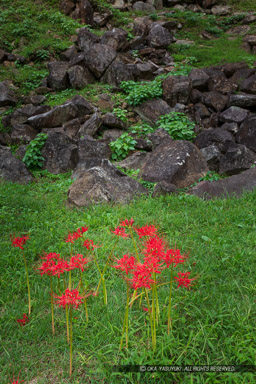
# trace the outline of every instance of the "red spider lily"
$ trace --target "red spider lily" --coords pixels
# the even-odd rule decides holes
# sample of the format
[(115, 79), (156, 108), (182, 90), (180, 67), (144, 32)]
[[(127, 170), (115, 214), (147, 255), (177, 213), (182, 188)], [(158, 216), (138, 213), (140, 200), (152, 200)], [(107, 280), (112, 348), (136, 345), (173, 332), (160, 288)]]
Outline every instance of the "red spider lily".
[(181, 256), (180, 250), (176, 249), (178, 250), (169, 249), (163, 257), (163, 259), (166, 264), (166, 265), (168, 269), (171, 264), (174, 264), (174, 268), (175, 267), (179, 264), (184, 263), (186, 259), (186, 256), (182, 255)]
[(146, 257), (154, 257), (158, 259), (160, 261), (163, 257), (165, 255), (165, 251), (166, 245), (165, 241), (157, 236), (150, 238), (143, 243), (145, 249), (142, 250), (142, 252), (145, 256)]
[(98, 246), (94, 244), (93, 240), (86, 239), (84, 242), (83, 246), (89, 250), (91, 250), (97, 248)]
[(161, 267), (163, 263), (164, 262), (160, 263), (159, 260), (159, 258), (152, 255), (148, 255), (148, 256), (144, 258), (144, 262), (145, 268), (146, 266), (149, 272), (150, 270), (150, 273), (161, 273), (161, 272), (163, 268)]
[(15, 378), (13, 376), (12, 383), (10, 384), (19, 384), (25, 381), (23, 380), (19, 381), (19, 375), (17, 379), (13, 379)]
[(49, 259), (42, 263), (41, 267), (38, 268), (39, 271), (41, 271), (40, 274), (42, 276), (44, 274), (51, 276), (57, 275), (59, 279), (60, 274), (70, 270), (70, 267), (68, 262), (64, 260), (60, 259), (57, 259), (57, 262), (53, 259)]
[(73, 233), (69, 233), (66, 239), (65, 238), (65, 242), (68, 242), (75, 243), (73, 242), (79, 238), (82, 238), (83, 233), (85, 233), (88, 229), (89, 227), (84, 226), (86, 227), (81, 227), (81, 229), (79, 228), (74, 232)]
[(125, 227), (132, 227), (134, 222), (135, 221), (131, 218), (130, 220), (126, 219), (124, 221), (120, 222), (120, 226)]
[(145, 264), (137, 264), (132, 272), (133, 277), (131, 280), (133, 289), (137, 290), (139, 288), (143, 287), (151, 289), (150, 288), (152, 283), (153, 285), (154, 281), (151, 277), (151, 272)]
[(13, 247), (17, 247), (23, 250), (24, 250), (23, 245), (25, 245), (26, 241), (30, 238), (29, 237), (28, 235), (25, 235), (21, 237), (17, 237), (11, 236), (12, 245)]
[(125, 272), (127, 276), (129, 272), (135, 268), (136, 260), (133, 256), (124, 255), (123, 258), (115, 260), (117, 261), (117, 265), (113, 265), (112, 267), (116, 269), (120, 269), (121, 271), (125, 271)]
[(186, 273), (179, 272), (178, 275), (180, 277), (174, 277), (178, 282), (178, 287), (182, 286), (187, 287), (189, 287), (191, 285), (191, 281), (195, 279), (189, 279), (190, 272), (186, 272)]
[(137, 233), (139, 235), (139, 239), (140, 239), (145, 236), (154, 237), (157, 233), (157, 228), (156, 228), (152, 225), (144, 225), (146, 226), (139, 228), (135, 228), (134, 226), (134, 229)]
[(50, 260), (54, 259), (56, 260), (60, 259), (60, 254), (54, 253), (50, 252), (52, 253), (46, 254), (45, 252), (43, 257), (41, 257), (41, 259), (46, 260)]
[(17, 319), (17, 321), (20, 325), (21, 326), (25, 326), (27, 322), (28, 324), (29, 320), (29, 319), (26, 314), (23, 314), (23, 318), (19, 319)]
[[(83, 226), (85, 227), (81, 227), (81, 232), (84, 233), (87, 231), (88, 231), (89, 227)], [(77, 229), (77, 231), (78, 231), (78, 230)]]
[(83, 255), (82, 254), (78, 254), (73, 256), (72, 256), (69, 263), (69, 270), (72, 270), (77, 268), (81, 270), (83, 273), (84, 269), (84, 266), (88, 263), (88, 259), (83, 257)]
[(120, 228), (120, 226), (118, 226), (114, 231), (110, 231), (113, 233), (118, 236), (125, 238), (129, 237), (129, 234), (127, 234), (126, 235), (125, 230), (124, 228)]
[(150, 310), (148, 308), (144, 307), (142, 307), (143, 311), (148, 312)]
[(77, 309), (79, 305), (81, 305), (83, 302), (84, 297), (79, 296), (79, 293), (77, 289), (72, 290), (66, 289), (64, 294), (61, 296), (55, 296), (56, 300), (57, 298), (56, 304), (58, 304), (60, 308), (61, 306), (64, 308), (67, 306), (71, 306), (75, 309)]

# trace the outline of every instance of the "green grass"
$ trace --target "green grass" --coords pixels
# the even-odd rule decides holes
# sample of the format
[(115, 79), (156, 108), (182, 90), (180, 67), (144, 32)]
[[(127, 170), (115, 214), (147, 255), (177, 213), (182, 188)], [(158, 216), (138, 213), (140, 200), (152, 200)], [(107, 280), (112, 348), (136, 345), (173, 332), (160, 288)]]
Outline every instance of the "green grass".
[[(74, 383), (203, 383), (253, 383), (256, 376), (252, 373), (206, 373), (202, 374), (146, 373), (112, 373), (111, 364), (215, 365), (255, 364), (255, 272), (256, 268), (255, 253), (256, 210), (255, 205), (256, 192), (246, 194), (240, 199), (232, 198), (225, 200), (205, 201), (186, 195), (139, 199), (127, 205), (98, 205), (78, 210), (66, 206), (66, 192), (71, 183), (70, 174), (57, 176), (47, 174), (35, 183), (25, 186), (4, 182), (0, 183), (0, 216), (1, 318), (0, 383), (7, 383), (14, 370), (16, 376), (21, 369), (20, 379), (24, 379), (26, 383), (50, 384)], [(69, 351), (65, 341), (65, 320), (63, 310), (56, 309), (56, 334), (54, 339), (51, 334), (49, 295), (49, 285), (47, 278), (41, 277), (34, 270), (43, 251), (69, 255), (70, 249), (64, 239), (68, 232), (84, 225), (89, 225), (88, 238), (103, 246), (97, 250), (99, 263), (103, 267), (115, 240), (109, 231), (117, 226), (120, 219), (134, 217), (136, 225), (152, 223), (158, 226), (172, 247), (176, 245), (183, 252), (189, 252), (190, 257), (185, 269), (191, 271), (193, 277), (197, 277), (196, 284), (190, 291), (175, 288), (173, 296), (173, 331), (168, 337), (166, 322), (168, 288), (164, 286), (159, 291), (159, 299), (162, 310), (160, 323), (157, 334), (157, 349), (154, 354), (150, 347), (150, 328), (146, 313), (135, 304), (129, 314), (129, 349), (118, 352), (125, 305), (125, 284), (115, 270), (109, 268), (105, 276), (108, 293), (108, 306), (104, 308), (102, 293), (88, 300), (89, 321), (86, 325), (84, 311), (78, 311), (74, 329), (74, 374), (71, 381), (68, 377)], [(29, 233), (30, 239), (25, 246), (29, 267), (32, 301), (32, 315), (29, 323), (22, 329), (15, 320), (27, 312), (27, 294), (23, 261), (19, 249), (11, 247), (10, 234), (19, 234)], [(95, 289), (99, 279), (96, 267), (92, 264), (84, 274), (89, 289)], [(128, 240), (120, 239), (114, 255), (119, 257), (132, 249)], [(168, 281), (168, 274), (163, 278)]]

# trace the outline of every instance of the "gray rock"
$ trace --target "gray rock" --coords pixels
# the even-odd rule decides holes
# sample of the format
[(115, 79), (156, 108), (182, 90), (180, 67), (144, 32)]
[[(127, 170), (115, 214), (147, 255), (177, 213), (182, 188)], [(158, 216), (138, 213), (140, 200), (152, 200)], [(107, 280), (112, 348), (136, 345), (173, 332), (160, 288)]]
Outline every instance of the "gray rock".
[(256, 152), (256, 116), (254, 115), (244, 120), (244, 121), (241, 125), (236, 136), (236, 138), (237, 142), (244, 145), (248, 148)]
[(205, 72), (201, 69), (192, 69), (192, 70), (189, 75), (189, 79), (191, 80), (191, 84), (192, 88), (195, 88), (201, 90), (207, 89), (209, 78), (209, 77), (206, 72)]
[(237, 106), (242, 108), (246, 108), (255, 107), (256, 105), (256, 95), (249, 94), (243, 93), (238, 93), (240, 94), (236, 94), (230, 95), (230, 99), (229, 104), (232, 106)]
[(26, 143), (27, 144), (28, 143), (35, 138), (38, 132), (30, 126), (25, 124), (17, 124), (13, 126), (10, 136), (12, 144)]
[(114, 86), (119, 86), (122, 81), (134, 80), (134, 77), (132, 69), (126, 64), (117, 60), (114, 60), (110, 65), (104, 74), (101, 79), (101, 82), (110, 84)]
[(15, 182), (23, 184), (26, 184), (33, 181), (33, 177), (29, 171), (28, 171), (23, 162), (12, 155), (10, 148), (2, 146), (0, 146), (0, 178), (4, 178), (3, 179), (8, 181)]
[(17, 101), (17, 100), (13, 92), (2, 82), (0, 84), (0, 107), (7, 106), (12, 106), (16, 105)]
[(83, 89), (86, 85), (91, 84), (95, 82), (94, 76), (92, 74), (88, 69), (83, 67), (79, 65), (76, 65), (67, 70), (71, 87), (77, 89)]
[(145, 3), (141, 1), (137, 1), (139, 2), (135, 2), (134, 6), (133, 4), (133, 9), (137, 11), (149, 12), (153, 12), (155, 11), (155, 7), (151, 4)]
[(237, 134), (239, 128), (238, 124), (234, 122), (229, 122), (231, 123), (224, 123), (221, 127), (221, 129), (225, 129), (231, 133), (233, 134)]
[(213, 144), (209, 146), (201, 149), (201, 152), (207, 163), (209, 169), (214, 171), (218, 171), (219, 167), (219, 163), (221, 155), (221, 153), (217, 146)]
[(203, 93), (201, 99), (202, 103), (218, 112), (220, 112), (225, 109), (225, 108), (228, 104), (229, 100), (229, 97), (226, 95), (222, 95), (221, 93), (217, 92), (213, 91), (215, 92), (211, 92)]
[(149, 139), (153, 146), (152, 148), (153, 150), (158, 146), (163, 143), (171, 142), (173, 141), (171, 137), (168, 133), (167, 131), (162, 128), (158, 128), (158, 129), (154, 131), (154, 132), (147, 135), (148, 140)]
[(128, 33), (124, 30), (120, 28), (115, 28), (110, 31), (105, 32), (101, 39), (100, 43), (103, 44), (105, 44), (111, 47), (115, 50), (117, 51), (121, 50), (124, 46), (126, 44), (127, 40)]
[(100, 115), (99, 113), (94, 113), (80, 128), (79, 132), (79, 136), (81, 137), (85, 135), (94, 136), (100, 128), (102, 124), (103, 120)]
[(251, 94), (256, 94), (256, 74), (253, 75), (243, 81), (240, 88), (243, 92)]
[(191, 80), (186, 76), (169, 76), (168, 78), (163, 81), (163, 99), (172, 107), (173, 107), (178, 103), (186, 104), (188, 101), (190, 93), (191, 87)]
[(84, 27), (79, 30), (77, 43), (80, 50), (84, 51), (82, 50), (88, 51), (92, 45), (99, 43), (100, 39), (100, 37), (96, 35), (91, 32), (85, 27)]
[(123, 160), (115, 163), (115, 166), (118, 166), (127, 170), (132, 169), (137, 170), (142, 168), (142, 167), (145, 163), (147, 159), (148, 155), (146, 152), (136, 152), (134, 153)]
[(172, 110), (168, 104), (167, 103), (167, 102), (161, 99), (151, 99), (153, 100), (148, 100), (145, 102), (134, 108), (134, 111), (140, 116), (142, 120), (144, 120), (152, 126), (155, 126), (156, 123), (160, 117), (160, 116), (165, 115), (171, 112)]
[(240, 107), (232, 106), (226, 110), (219, 114), (219, 120), (222, 122), (234, 122), (239, 124), (240, 123), (245, 120), (248, 115), (249, 111)]
[(199, 148), (201, 149), (214, 145), (222, 152), (226, 152), (229, 146), (232, 146), (234, 142), (234, 138), (232, 134), (226, 130), (225, 129), (217, 128), (216, 129), (212, 128), (201, 132), (196, 138), (195, 141), (195, 145)]
[(116, 51), (111, 47), (105, 44), (94, 44), (94, 45), (90, 47), (86, 53), (85, 58), (84, 60), (86, 65), (95, 76), (96, 78), (100, 78), (104, 73), (109, 66), (114, 60), (116, 57)]
[(150, 47), (159, 48), (166, 48), (174, 41), (173, 38), (168, 30), (160, 25), (161, 24), (156, 24), (151, 27), (151, 28), (149, 32), (148, 39), (148, 43)]
[(112, 113), (106, 113), (103, 117), (103, 125), (107, 127), (115, 128), (125, 130), (127, 127), (126, 123), (125, 123), (114, 114)]
[(256, 186), (256, 168), (252, 168), (243, 172), (238, 175), (234, 175), (230, 177), (220, 180), (212, 182), (206, 181), (201, 182), (190, 190), (190, 194), (203, 198), (207, 200), (213, 198), (225, 198), (233, 195), (238, 196), (242, 195), (244, 192), (253, 190)]
[(123, 130), (115, 129), (105, 129), (103, 133), (103, 139), (109, 142), (115, 141), (116, 140), (123, 134)]
[(200, 152), (195, 145), (187, 141), (180, 140), (182, 141), (174, 141), (160, 144), (152, 153), (141, 170), (140, 175), (145, 181), (155, 182), (166, 181), (181, 188), (190, 186), (192, 184), (207, 173), (208, 169), (206, 162)]
[(212, 7), (211, 11), (213, 15), (218, 16), (223, 16), (227, 15), (231, 13), (231, 7), (229, 6), (223, 6), (219, 5), (221, 6), (215, 5), (217, 6)]
[(220, 160), (219, 171), (222, 175), (224, 173), (230, 175), (236, 174), (247, 169), (251, 168), (251, 166), (256, 164), (256, 154), (245, 146), (240, 144), (236, 144), (233, 146), (228, 148), (227, 152), (222, 156)]
[(69, 85), (69, 80), (67, 70), (68, 72), (69, 65), (67, 62), (61, 61), (57, 61), (55, 62), (49, 62), (48, 64), (49, 74), (47, 78), (47, 85), (51, 88), (58, 91), (63, 90), (65, 90)]
[(155, 185), (152, 195), (152, 197), (156, 197), (164, 195), (177, 194), (178, 192), (178, 188), (173, 184), (169, 183), (165, 181), (161, 181)]
[(48, 132), (48, 137), (41, 152), (45, 160), (43, 168), (54, 174), (64, 173), (74, 169), (77, 164), (78, 159), (78, 155), (77, 146), (74, 141), (64, 134), (55, 132)]
[(88, 206), (92, 204), (113, 202), (118, 203), (127, 203), (135, 197), (139, 195), (148, 193), (146, 189), (139, 183), (133, 179), (127, 176), (118, 170), (107, 161), (105, 161), (101, 167), (94, 167), (85, 172), (78, 177), (69, 189), (68, 194), (68, 202), (79, 207)]

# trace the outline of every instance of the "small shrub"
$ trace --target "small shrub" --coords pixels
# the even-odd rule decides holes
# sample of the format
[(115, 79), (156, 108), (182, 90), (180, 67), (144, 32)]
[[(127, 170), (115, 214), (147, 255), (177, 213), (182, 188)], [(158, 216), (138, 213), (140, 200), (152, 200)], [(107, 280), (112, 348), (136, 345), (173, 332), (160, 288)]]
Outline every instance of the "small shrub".
[(193, 140), (195, 136), (194, 127), (195, 127), (195, 123), (189, 120), (189, 119), (184, 113), (176, 112), (171, 112), (171, 113), (161, 116), (157, 122), (157, 124), (158, 128), (162, 128), (166, 130), (174, 140)]
[(125, 159), (131, 150), (132, 152), (135, 148), (136, 142), (127, 132), (124, 132), (118, 139), (114, 141), (109, 144), (112, 152), (112, 159), (116, 161)]
[(25, 155), (22, 160), (29, 169), (35, 169), (42, 168), (44, 160), (45, 160), (41, 153), (41, 151), (43, 147), (48, 136), (47, 134), (41, 133), (36, 136), (36, 138), (31, 141), (27, 147)]
[(114, 107), (113, 112), (116, 116), (118, 118), (125, 123), (128, 121), (127, 115), (128, 111), (124, 109), (120, 108), (115, 108)]
[(163, 92), (162, 89), (162, 79), (158, 79), (156, 78), (155, 80), (148, 82), (141, 82), (137, 83), (133, 81), (124, 81), (121, 83), (121, 87), (124, 91), (124, 92), (128, 94), (125, 99), (128, 104), (131, 105), (138, 105), (145, 101), (149, 99), (161, 97)]
[(145, 122), (141, 122), (143, 123), (138, 123), (135, 125), (130, 127), (129, 130), (132, 134), (136, 134), (136, 136), (141, 137), (143, 137), (150, 133), (154, 132), (155, 128), (154, 128), (147, 123)]

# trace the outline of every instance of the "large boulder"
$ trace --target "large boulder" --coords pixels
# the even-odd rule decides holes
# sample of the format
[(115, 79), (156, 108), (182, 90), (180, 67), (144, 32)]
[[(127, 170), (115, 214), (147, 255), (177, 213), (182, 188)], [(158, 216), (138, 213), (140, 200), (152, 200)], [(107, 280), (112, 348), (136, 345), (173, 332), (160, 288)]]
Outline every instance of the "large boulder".
[(114, 86), (119, 86), (122, 81), (125, 81), (134, 80), (134, 77), (132, 68), (128, 65), (116, 59), (110, 65), (101, 78), (101, 82), (110, 84)]
[(196, 146), (190, 142), (181, 140), (182, 141), (168, 141), (159, 145), (148, 158), (139, 175), (146, 181), (155, 182), (165, 181), (173, 184), (181, 188), (190, 186), (192, 184), (207, 173), (208, 169), (206, 162), (202, 155)]
[(104, 73), (109, 66), (114, 60), (116, 57), (116, 52), (111, 46), (104, 44), (102, 44), (98, 43), (100, 44), (95, 44), (89, 48), (87, 52), (86, 53), (84, 60), (85, 64), (95, 76), (96, 78), (100, 78)]
[(228, 148), (228, 147), (232, 146), (235, 140), (234, 141), (234, 136), (228, 131), (224, 129), (220, 128), (212, 128), (201, 132), (196, 138), (195, 141), (195, 145), (199, 148), (201, 149), (214, 145), (222, 152), (226, 152)]
[(173, 38), (168, 30), (160, 25), (161, 24), (157, 24), (153, 25), (149, 32), (148, 39), (149, 46), (155, 48), (166, 48), (173, 42)]
[(251, 94), (256, 94), (256, 74), (253, 75), (243, 81), (240, 88), (242, 92), (245, 92)]
[(13, 92), (2, 82), (0, 84), (0, 107), (7, 106), (14, 106), (17, 102), (17, 100)]
[(136, 195), (147, 194), (148, 190), (135, 180), (127, 176), (118, 170), (106, 160), (100, 166), (96, 166), (81, 174), (75, 181), (69, 189), (68, 194), (68, 202), (79, 207), (86, 206), (97, 203), (106, 203), (110, 202), (123, 203), (127, 203), (135, 197)]
[(229, 147), (225, 154), (220, 158), (219, 173), (223, 173), (231, 175), (239, 173), (247, 169), (251, 168), (251, 166), (256, 164), (256, 154), (245, 146), (240, 144), (236, 144), (231, 147)]
[(240, 123), (245, 120), (249, 113), (249, 111), (245, 109), (235, 106), (231, 106), (226, 110), (220, 113), (219, 116), (219, 120), (222, 122), (226, 123), (230, 123), (234, 122), (239, 124)]
[(82, 124), (79, 130), (79, 136), (81, 137), (85, 135), (94, 136), (100, 128), (102, 124), (102, 119), (99, 113), (95, 112), (83, 125)]
[(48, 137), (41, 152), (45, 160), (43, 168), (54, 174), (64, 173), (74, 169), (77, 163), (78, 159), (78, 155), (77, 146), (73, 140), (66, 135), (62, 133), (58, 132), (49, 132)]
[(256, 115), (254, 115), (244, 120), (244, 121), (241, 125), (236, 136), (236, 140), (241, 144), (245, 145), (248, 148), (256, 152)]
[(78, 65), (76, 65), (68, 69), (68, 74), (71, 87), (77, 89), (82, 89), (87, 85), (93, 83), (95, 81), (94, 77), (90, 71), (82, 66)]
[(2, 178), (8, 181), (15, 182), (23, 184), (26, 184), (33, 181), (33, 177), (29, 171), (27, 169), (24, 163), (23, 162), (12, 155), (10, 148), (4, 146), (0, 146), (0, 178)]
[(29, 125), (38, 130), (40, 130), (43, 128), (51, 128), (58, 127), (62, 126), (65, 122), (92, 113), (93, 109), (90, 103), (86, 101), (82, 96), (76, 95), (72, 100), (65, 103), (63, 105), (57, 106), (51, 110), (45, 113), (30, 117), (27, 121)]
[(72, 177), (76, 178), (82, 173), (88, 170), (93, 167), (102, 165), (102, 161), (106, 159), (110, 159), (111, 155), (111, 151), (107, 140), (95, 140), (90, 136), (86, 135), (78, 141), (78, 163), (76, 168), (72, 176)]
[(96, 35), (91, 32), (85, 27), (84, 27), (79, 30), (77, 42), (79, 49), (83, 51), (83, 50), (88, 51), (89, 48), (100, 41), (100, 37)]
[(186, 104), (188, 101), (190, 93), (191, 85), (191, 80), (186, 76), (169, 76), (168, 78), (163, 81), (163, 99), (172, 107), (173, 107), (178, 103)]
[(124, 30), (120, 28), (115, 28), (110, 31), (105, 32), (101, 39), (100, 43), (103, 44), (105, 44), (111, 47), (115, 50), (118, 51), (122, 49), (125, 45), (127, 41), (127, 39), (128, 33)]
[(204, 104), (208, 107), (209, 107), (218, 112), (220, 112), (225, 109), (229, 101), (229, 96), (227, 95), (222, 94), (218, 92), (212, 91), (214, 92), (207, 92), (202, 94), (201, 101)]
[(7, 118), (8, 126), (14, 127), (18, 124), (25, 124), (28, 120), (28, 118), (47, 112), (51, 109), (51, 107), (46, 105), (40, 106), (34, 106), (30, 104), (28, 104), (21, 108), (16, 109), (12, 114), (8, 115), (8, 120)]
[(63, 61), (58, 61), (54, 62), (49, 62), (48, 65), (49, 74), (47, 78), (47, 83), (49, 87), (57, 91), (64, 90), (69, 87), (69, 80), (67, 70), (68, 72), (69, 65), (67, 62)]
[(192, 70), (189, 75), (189, 79), (191, 80), (191, 84), (192, 88), (195, 88), (201, 90), (207, 89), (208, 83), (210, 77), (209, 76), (204, 70), (200, 69), (192, 69)]
[(161, 99), (150, 99), (152, 100), (147, 100), (147, 101), (134, 108), (135, 111), (140, 117), (151, 125), (154, 126), (159, 118), (163, 115), (165, 115), (171, 112), (172, 110), (168, 103), (167, 102)]
[(190, 194), (206, 199), (217, 198), (219, 197), (222, 198), (228, 197), (233, 195), (238, 196), (242, 195), (244, 192), (253, 190), (256, 186), (256, 167), (245, 171), (237, 175), (232, 176), (224, 179), (212, 182), (204, 181), (198, 184), (190, 190)]
[(256, 107), (256, 95), (249, 94), (243, 93), (238, 93), (240, 94), (236, 94), (230, 95), (230, 99), (229, 103), (231, 106), (235, 106), (239, 107), (244, 108)]

